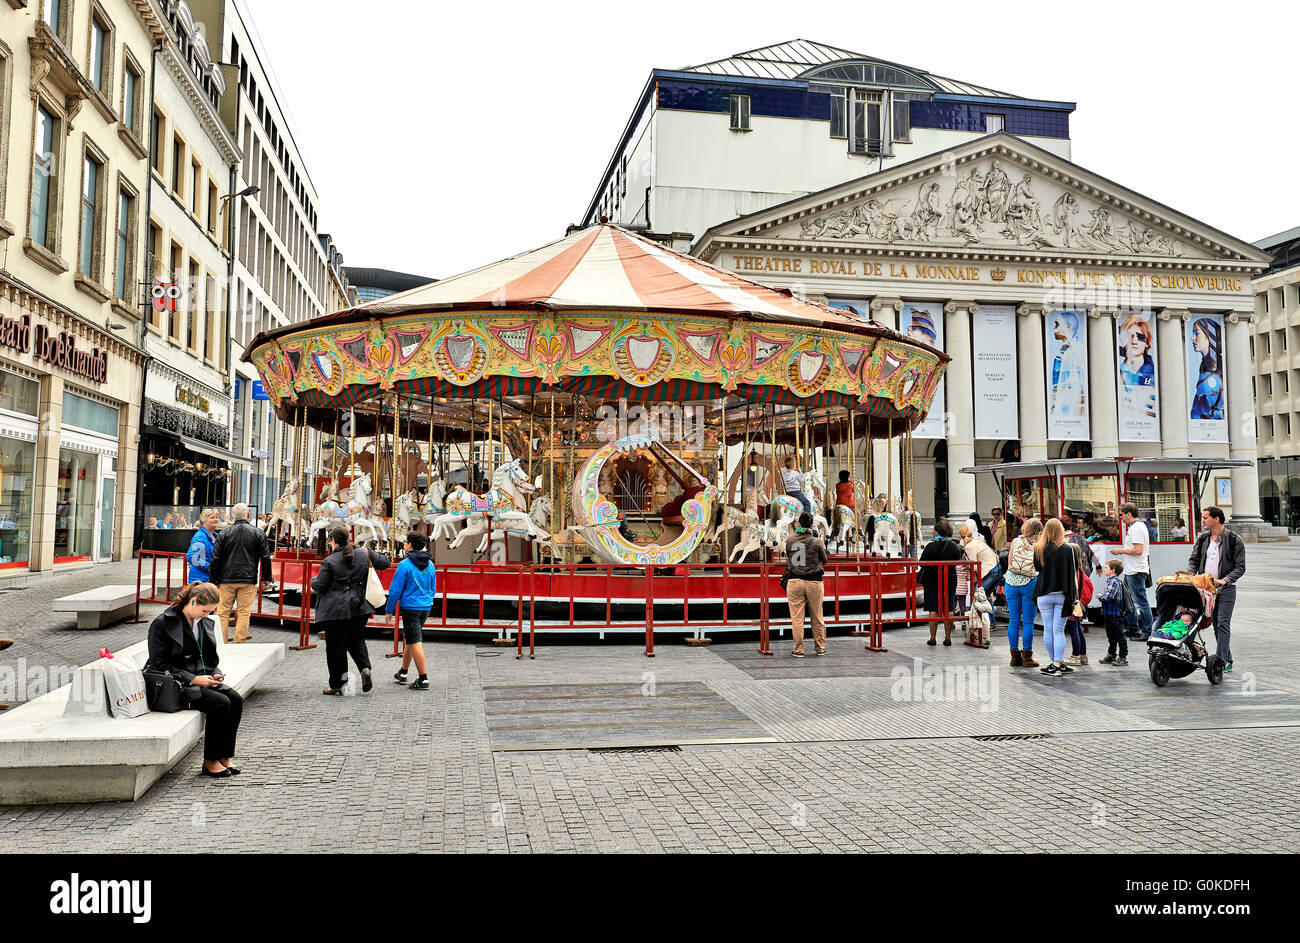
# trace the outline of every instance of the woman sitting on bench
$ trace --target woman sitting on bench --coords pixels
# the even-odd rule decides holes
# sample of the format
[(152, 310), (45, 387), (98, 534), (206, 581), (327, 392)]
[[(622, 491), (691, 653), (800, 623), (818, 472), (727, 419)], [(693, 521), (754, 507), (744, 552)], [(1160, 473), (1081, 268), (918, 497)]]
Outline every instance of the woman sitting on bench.
[(211, 583), (192, 582), (183, 588), (173, 603), (153, 620), (148, 631), (149, 664), (155, 669), (168, 671), (182, 683), (190, 707), (205, 713), (204, 754), (203, 774), (221, 779), (240, 773), (232, 764), (237, 733), (242, 713), (242, 696), (233, 688), (224, 683), (224, 675), (220, 669), (213, 614), (219, 605), (220, 593)]

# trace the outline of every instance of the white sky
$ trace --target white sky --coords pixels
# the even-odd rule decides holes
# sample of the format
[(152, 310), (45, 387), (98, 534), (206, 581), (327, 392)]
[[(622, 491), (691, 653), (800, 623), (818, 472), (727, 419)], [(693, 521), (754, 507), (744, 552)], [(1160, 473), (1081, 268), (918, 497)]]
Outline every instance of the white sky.
[(246, 0), (321, 202), (320, 222), (350, 263), (445, 277), (563, 237), (566, 225), (579, 221), (652, 67), (677, 68), (796, 38), (818, 41), (1031, 98), (1077, 102), (1070, 126), (1075, 163), (1248, 242), (1299, 226), (1300, 107), (1294, 82), (1300, 55), (1300, 7), (1293, 2), (1165, 3), (1096, 1), (1064, 5), (1020, 2), (780, 3), (638, 2), (426, 2), (422, 0)]

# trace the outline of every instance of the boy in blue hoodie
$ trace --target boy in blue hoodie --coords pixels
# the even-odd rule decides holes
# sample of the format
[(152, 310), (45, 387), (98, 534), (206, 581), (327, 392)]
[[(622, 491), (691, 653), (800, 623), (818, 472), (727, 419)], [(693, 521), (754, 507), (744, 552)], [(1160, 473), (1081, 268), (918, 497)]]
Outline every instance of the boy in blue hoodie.
[(389, 589), (386, 611), (390, 615), (400, 606), (405, 644), (401, 668), (394, 676), (396, 683), (406, 684), (409, 665), (414, 660), (419, 677), (408, 685), (413, 690), (428, 690), (429, 686), (422, 642), (422, 627), (434, 603), (436, 592), (436, 570), (426, 549), (426, 537), (417, 533), (411, 533), (405, 539), (405, 557), (398, 566)]

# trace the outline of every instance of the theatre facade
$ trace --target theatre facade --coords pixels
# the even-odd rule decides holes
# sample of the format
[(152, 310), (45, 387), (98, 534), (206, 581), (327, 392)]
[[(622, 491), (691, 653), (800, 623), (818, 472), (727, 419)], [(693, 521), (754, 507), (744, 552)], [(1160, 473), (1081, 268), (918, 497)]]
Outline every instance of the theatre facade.
[[(1202, 504), (1227, 503), (1231, 519), (1246, 527), (1259, 522), (1250, 336), (1256, 308), (1250, 280), (1269, 260), (1259, 250), (1010, 134), (996, 133), (712, 227), (697, 240), (692, 254), (744, 276), (826, 302), (909, 333), (953, 356), (931, 412), (914, 434), (918, 509), (927, 517), (988, 511), (1003, 502), (992, 477), (960, 472), (979, 465), (1076, 457), (1214, 457), (1251, 461), (1207, 481)], [(882, 491), (888, 450), (878, 445), (876, 491)]]

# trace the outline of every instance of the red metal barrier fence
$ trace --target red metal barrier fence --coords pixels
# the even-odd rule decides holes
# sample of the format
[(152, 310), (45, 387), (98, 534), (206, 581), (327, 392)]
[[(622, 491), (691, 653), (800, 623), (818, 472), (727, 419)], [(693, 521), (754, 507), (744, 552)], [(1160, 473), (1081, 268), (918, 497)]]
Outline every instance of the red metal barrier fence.
[[(567, 618), (547, 618), (539, 624), (548, 631), (645, 631), (645, 656), (654, 657), (654, 630), (752, 629), (758, 633), (760, 653), (770, 655), (771, 626), (788, 623), (774, 618), (772, 604), (787, 598), (780, 586), (781, 568), (764, 561), (756, 565), (717, 563), (632, 568), (607, 564), (435, 564), (440, 601), (425, 619), (425, 629), (449, 631), (495, 631), (500, 638), (515, 633), (517, 658), (523, 657), (523, 635), (528, 634), (529, 658), (535, 657), (539, 602), (567, 612)], [(929, 561), (871, 558), (825, 564), (823, 618), (828, 627), (850, 627), (851, 633), (867, 638), (866, 649), (884, 652), (883, 630), (886, 625), (961, 621), (964, 609), (922, 616), (916, 596), (921, 570), (935, 568), (940, 605), (949, 600), (958, 569), (967, 569), (969, 585), (979, 586), (980, 568), (977, 561)], [(307, 557), (272, 560), (273, 591), (256, 595), (251, 615), (299, 626), (297, 650), (312, 649), (312, 584), (321, 560)], [(184, 554), (141, 549), (138, 557), (136, 619), (141, 602), (167, 604), (185, 584), (187, 567)], [(381, 611), (369, 618), (368, 628), (393, 632), (393, 657), (402, 655), (400, 610), (388, 615)], [(644, 604), (644, 616), (618, 619), (614, 606)], [(902, 598), (902, 608), (884, 608), (885, 598)], [(454, 600), (462, 614), (469, 603), (470, 613), (452, 616), (448, 607)], [(394, 567), (380, 572), (381, 582), (389, 583)], [(701, 613), (702, 605), (722, 614)]]

